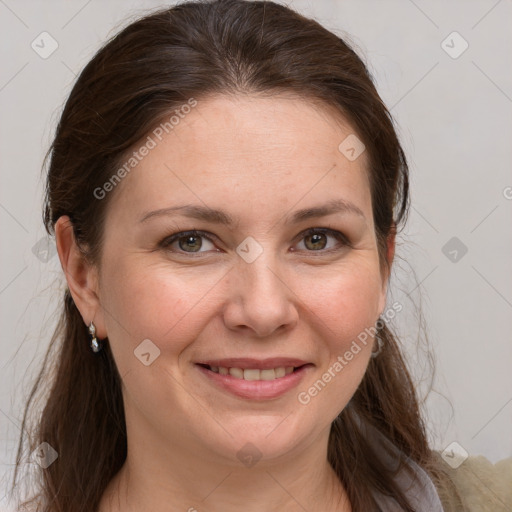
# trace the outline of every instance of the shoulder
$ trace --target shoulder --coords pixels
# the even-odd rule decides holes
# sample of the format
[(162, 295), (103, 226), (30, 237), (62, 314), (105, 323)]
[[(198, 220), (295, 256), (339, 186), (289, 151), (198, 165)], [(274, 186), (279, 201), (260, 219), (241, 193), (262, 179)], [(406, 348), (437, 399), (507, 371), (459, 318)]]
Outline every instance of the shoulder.
[[(483, 456), (470, 456), (455, 470), (446, 464), (445, 470), (454, 488), (450, 491), (446, 488), (438, 489), (439, 496), (442, 502), (445, 512), (457, 512), (461, 509), (457, 505), (459, 498), (462, 502), (464, 512), (512, 512), (512, 458), (508, 458), (494, 464)], [(439, 452), (436, 456), (441, 457)]]

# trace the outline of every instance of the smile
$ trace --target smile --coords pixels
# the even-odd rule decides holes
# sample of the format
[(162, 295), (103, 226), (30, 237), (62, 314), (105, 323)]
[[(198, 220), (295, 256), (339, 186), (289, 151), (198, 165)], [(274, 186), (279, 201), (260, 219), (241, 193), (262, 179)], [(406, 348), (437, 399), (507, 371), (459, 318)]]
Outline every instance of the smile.
[(281, 366), (262, 368), (257, 368), (233, 366), (224, 366), (196, 363), (196, 367), (207, 380), (209, 384), (224, 392), (234, 395), (240, 398), (255, 400), (268, 400), (277, 398), (297, 387), (304, 377), (314, 366), (311, 362), (297, 366)]
[(268, 381), (283, 377), (293, 372), (295, 368), (293, 366), (285, 367), (283, 366), (275, 368), (265, 369), (245, 369), (234, 367), (229, 368), (225, 367), (212, 366), (208, 365), (208, 368), (213, 372), (223, 375), (230, 375), (235, 378), (253, 381), (260, 380)]

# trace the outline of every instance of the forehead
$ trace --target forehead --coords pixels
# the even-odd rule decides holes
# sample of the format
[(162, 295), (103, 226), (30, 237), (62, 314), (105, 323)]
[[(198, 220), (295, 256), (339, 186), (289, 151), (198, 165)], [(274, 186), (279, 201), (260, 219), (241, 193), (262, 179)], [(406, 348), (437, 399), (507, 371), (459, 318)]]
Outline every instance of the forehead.
[[(272, 205), (276, 212), (300, 201), (304, 207), (309, 200), (316, 204), (322, 199), (350, 198), (369, 214), (370, 202), (366, 151), (355, 159), (347, 158), (345, 141), (352, 141), (356, 136), (352, 127), (338, 112), (326, 105), (287, 95), (280, 94), (272, 97), (251, 96), (217, 96), (198, 100), (193, 108), (184, 109), (177, 115), (170, 114), (126, 155), (124, 165), (131, 158), (133, 165), (114, 191), (111, 208), (127, 206), (130, 211), (140, 212), (149, 208), (164, 208), (180, 202), (201, 202), (212, 207), (221, 206), (225, 209), (251, 206), (264, 208), (267, 212)], [(253, 209), (252, 214), (264, 212)]]

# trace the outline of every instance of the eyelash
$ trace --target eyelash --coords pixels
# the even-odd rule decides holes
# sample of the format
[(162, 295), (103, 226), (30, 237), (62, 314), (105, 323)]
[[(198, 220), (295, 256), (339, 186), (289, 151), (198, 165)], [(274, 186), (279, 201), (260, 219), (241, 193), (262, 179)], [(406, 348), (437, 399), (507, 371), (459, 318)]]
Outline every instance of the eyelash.
[[(297, 235), (298, 240), (300, 241), (306, 237), (317, 234), (322, 234), (329, 235), (337, 239), (341, 243), (342, 247), (327, 249), (304, 251), (312, 254), (319, 253), (321, 254), (330, 253), (337, 251), (344, 247), (351, 247), (351, 244), (347, 237), (341, 232), (328, 228), (310, 228)], [(200, 230), (190, 230), (176, 233), (163, 239), (158, 245), (164, 249), (168, 249), (170, 245), (181, 238), (184, 238), (188, 236), (197, 237), (202, 237), (213, 243), (217, 237), (212, 236), (208, 233)], [(200, 257), (210, 251), (196, 252), (189, 252), (178, 250), (177, 253), (189, 255), (192, 257)]]

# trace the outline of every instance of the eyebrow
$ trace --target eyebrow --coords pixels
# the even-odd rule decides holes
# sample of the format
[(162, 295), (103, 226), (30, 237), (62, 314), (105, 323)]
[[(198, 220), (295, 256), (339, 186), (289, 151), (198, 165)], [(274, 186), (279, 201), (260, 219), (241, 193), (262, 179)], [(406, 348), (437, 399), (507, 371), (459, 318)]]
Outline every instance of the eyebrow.
[[(235, 219), (228, 213), (222, 210), (210, 208), (206, 206), (196, 205), (182, 205), (180, 206), (170, 207), (156, 210), (145, 213), (141, 218), (139, 222), (143, 223), (152, 218), (177, 214), (195, 219), (217, 224), (232, 226), (235, 224)], [(298, 223), (309, 219), (327, 216), (335, 213), (350, 214), (354, 214), (365, 219), (367, 219), (360, 208), (353, 203), (342, 199), (330, 200), (325, 204), (295, 211), (291, 216), (288, 214), (284, 217), (291, 223)]]

